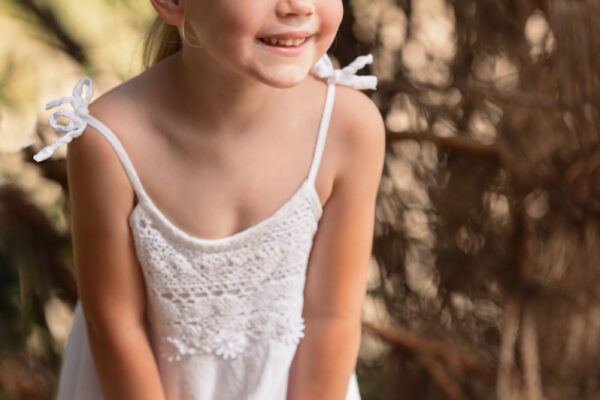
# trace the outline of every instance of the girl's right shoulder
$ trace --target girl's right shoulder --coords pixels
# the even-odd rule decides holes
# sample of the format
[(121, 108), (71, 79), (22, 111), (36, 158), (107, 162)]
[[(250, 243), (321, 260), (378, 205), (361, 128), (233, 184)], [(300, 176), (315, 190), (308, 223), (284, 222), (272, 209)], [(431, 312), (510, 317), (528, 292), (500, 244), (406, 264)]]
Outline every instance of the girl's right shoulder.
[[(81, 203), (92, 203), (100, 199), (114, 211), (129, 214), (135, 202), (135, 193), (122, 164), (113, 146), (105, 136), (92, 124), (88, 123), (83, 133), (68, 144), (67, 151), (67, 168), (69, 184), (72, 191), (71, 196)], [(134, 95), (125, 83), (110, 90), (89, 104), (89, 115), (107, 127), (128, 152), (131, 145), (131, 126), (143, 124), (143, 114), (138, 112)], [(92, 199), (93, 195), (97, 200)]]

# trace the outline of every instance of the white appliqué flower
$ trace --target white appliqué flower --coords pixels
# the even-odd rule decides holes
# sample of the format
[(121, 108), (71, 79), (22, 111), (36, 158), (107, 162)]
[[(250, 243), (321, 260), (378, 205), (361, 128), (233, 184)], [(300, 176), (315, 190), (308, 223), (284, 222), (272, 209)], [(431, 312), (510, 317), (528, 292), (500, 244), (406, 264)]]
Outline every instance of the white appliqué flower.
[(219, 341), (215, 347), (215, 353), (220, 356), (224, 359), (234, 358), (238, 355), (245, 349), (247, 342), (246, 336), (240, 335), (235, 335)]
[(278, 323), (277, 331), (277, 335), (280, 341), (286, 344), (290, 345), (299, 343), (301, 338), (304, 337), (304, 332), (305, 326), (304, 319), (300, 316), (296, 316), (292, 317), (289, 317), (283, 320)]
[(185, 352), (185, 346), (181, 341), (174, 337), (170, 336), (167, 336), (164, 338), (165, 342), (159, 343), (159, 352), (164, 355), (169, 362), (181, 361), (182, 356)]

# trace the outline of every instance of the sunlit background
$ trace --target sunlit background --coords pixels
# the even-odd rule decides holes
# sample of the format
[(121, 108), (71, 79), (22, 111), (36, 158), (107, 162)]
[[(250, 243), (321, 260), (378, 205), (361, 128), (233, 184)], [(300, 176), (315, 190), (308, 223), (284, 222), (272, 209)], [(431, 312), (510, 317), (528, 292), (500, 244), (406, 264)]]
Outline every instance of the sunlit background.
[[(381, 79), (377, 92), (367, 92), (378, 105), (387, 124), (387, 156), (378, 199), (368, 292), (363, 315), (364, 327), (357, 373), (363, 399), (476, 399), (523, 400), (600, 398), (600, 23), (600, 0), (356, 0), (345, 2), (345, 18), (331, 52), (338, 65), (345, 65), (360, 54), (373, 53), (375, 61), (370, 70)], [(46, 102), (68, 95), (81, 76), (91, 76), (97, 96), (140, 72), (143, 36), (154, 13), (148, 0), (120, 0), (0, 0), (0, 319), (0, 399), (51, 399), (56, 389), (60, 359), (69, 332), (76, 292), (74, 284), (63, 148), (42, 165), (31, 161), (34, 153), (57, 136), (47, 125)]]

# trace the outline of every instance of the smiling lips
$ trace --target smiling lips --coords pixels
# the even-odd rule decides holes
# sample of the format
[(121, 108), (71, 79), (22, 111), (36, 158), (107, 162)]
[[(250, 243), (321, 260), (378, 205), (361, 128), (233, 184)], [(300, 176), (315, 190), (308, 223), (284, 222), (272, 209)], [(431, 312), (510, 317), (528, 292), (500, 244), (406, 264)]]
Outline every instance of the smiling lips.
[(305, 42), (312, 36), (309, 32), (291, 32), (274, 36), (264, 37), (259, 38), (260, 41), (270, 46), (293, 47), (301, 46)]
[(292, 39), (264, 38), (260, 38), (261, 41), (269, 45), (276, 46), (298, 46), (305, 42), (308, 38), (309, 37), (304, 37), (306, 38), (296, 39)]

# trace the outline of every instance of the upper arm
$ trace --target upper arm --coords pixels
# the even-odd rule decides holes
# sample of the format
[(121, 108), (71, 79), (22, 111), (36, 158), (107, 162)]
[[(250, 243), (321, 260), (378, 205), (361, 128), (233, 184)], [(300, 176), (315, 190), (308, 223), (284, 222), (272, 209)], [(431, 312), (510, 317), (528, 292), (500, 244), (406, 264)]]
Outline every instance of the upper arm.
[[(134, 192), (115, 151), (103, 135), (95, 129), (88, 125), (85, 131), (68, 145), (67, 158), (67, 167), (71, 212), (71, 220), (76, 276), (79, 295), (88, 326), (104, 331), (108, 327), (128, 327), (128, 323), (139, 324), (142, 320), (144, 309), (144, 285), (127, 219), (134, 204)], [(111, 108), (108, 102), (97, 101), (91, 105), (90, 110), (101, 120), (106, 119)]]
[(347, 89), (337, 95), (332, 120), (340, 134), (339, 160), (331, 194), (324, 207), (323, 212), (315, 238), (310, 258), (305, 289), (304, 317), (328, 317), (360, 319), (362, 304), (366, 290), (366, 273), (371, 252), (373, 235), (375, 203), (383, 165), (385, 150), (385, 131), (381, 115), (375, 105), (363, 93)]

